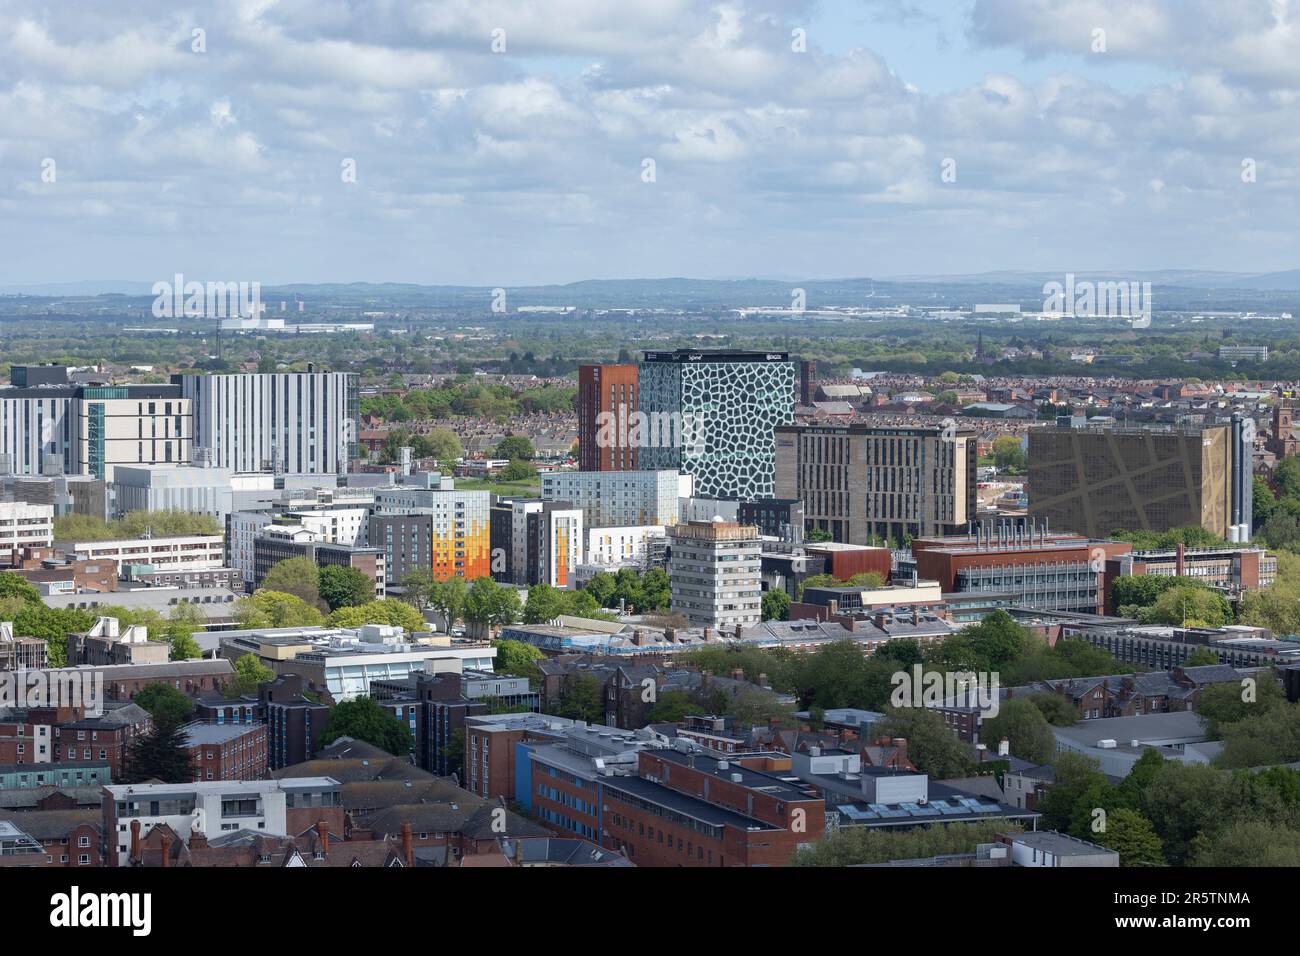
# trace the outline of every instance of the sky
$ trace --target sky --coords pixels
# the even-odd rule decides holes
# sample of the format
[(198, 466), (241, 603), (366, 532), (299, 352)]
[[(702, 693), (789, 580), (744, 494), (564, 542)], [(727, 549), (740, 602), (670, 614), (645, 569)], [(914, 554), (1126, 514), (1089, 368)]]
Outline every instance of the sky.
[(0, 5), (0, 287), (83, 280), (317, 282), (403, 282), (506, 286), (665, 276), (818, 278), (975, 273), (998, 270), (1135, 272), (1174, 268), (1262, 273), (1300, 267), (1300, 0), (218, 0), (6, 1)]

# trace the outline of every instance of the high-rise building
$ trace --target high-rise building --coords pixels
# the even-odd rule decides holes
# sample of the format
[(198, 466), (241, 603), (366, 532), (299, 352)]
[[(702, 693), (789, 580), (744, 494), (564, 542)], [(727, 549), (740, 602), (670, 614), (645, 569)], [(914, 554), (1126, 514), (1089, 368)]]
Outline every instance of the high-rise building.
[(345, 474), (349, 460), (356, 456), (358, 433), (357, 378), (356, 374), (311, 371), (299, 373), (262, 373), (174, 376), (186, 399), (193, 401), (194, 444), (208, 464), (244, 472), (267, 471), (298, 474)]
[(525, 516), (527, 531), (527, 584), (545, 584), (558, 588), (568, 588), (573, 584), (572, 571), (583, 561), (583, 512), (566, 502), (546, 502), (540, 510), (530, 512)]
[(541, 511), (545, 504), (541, 499), (516, 497), (499, 497), (491, 507), (491, 522), (492, 576), (498, 583), (528, 584), (528, 536), (527, 515)]
[(677, 469), (693, 477), (695, 496), (749, 500), (774, 496), (774, 429), (792, 423), (795, 394), (795, 369), (786, 352), (756, 352), (717, 350), (678, 350), (646, 353), (639, 372), (639, 409), (646, 417), (646, 429), (640, 437), (639, 466), (645, 470)]
[(608, 527), (674, 524), (678, 519), (678, 498), (691, 496), (692, 479), (674, 470), (647, 471), (640, 470), (621, 472), (556, 472), (542, 476), (542, 498), (547, 501), (567, 501), (582, 510), (586, 527)]
[(1251, 430), (1239, 415), (1229, 424), (1206, 427), (1098, 425), (1079, 424), (1064, 416), (1056, 425), (1029, 429), (1028, 513), (1031, 517), (1049, 519), (1053, 527), (1100, 539), (1120, 529), (1160, 532), (1195, 524), (1228, 541), (1248, 541), (1251, 535), (1253, 447), (1246, 440)]
[(111, 480), (115, 466), (129, 464), (186, 464), (190, 461), (192, 430), (190, 405), (177, 385), (79, 385), (70, 383), (66, 366), (15, 367), (12, 386), (0, 388), (0, 474), (32, 476), (85, 475)]
[(189, 465), (192, 452), (192, 427), (191, 404), (174, 384), (150, 386), (87, 386), (79, 389), (72, 406), (72, 471), (112, 481), (116, 466), (160, 464)]
[(692, 625), (723, 628), (761, 623), (761, 540), (756, 527), (728, 522), (690, 522), (676, 525), (669, 529), (670, 552), (668, 570), (671, 586), (671, 611), (683, 614)]
[[(375, 494), (376, 515), (386, 517), (426, 515), (431, 517), (430, 531), (431, 543), (429, 568), (437, 581), (459, 576), (467, 581), (491, 575), (490, 505), (491, 493), (486, 491), (466, 491), (416, 488), (384, 490)], [(379, 527), (372, 521), (370, 529), (370, 545), (388, 553), (401, 543), (394, 536), (409, 534), (411, 523), (388, 522)], [(398, 560), (396, 554), (389, 560)]]
[(816, 400), (817, 382), (817, 362), (810, 360), (800, 361), (799, 370), (799, 403), (803, 405), (810, 405)]
[(637, 447), (629, 442), (629, 422), (637, 411), (638, 367), (632, 363), (606, 365), (582, 365), (579, 369), (578, 402), (579, 466), (582, 471), (628, 471), (637, 469)]
[(776, 497), (802, 499), (807, 529), (828, 532), (836, 542), (865, 545), (881, 541), (902, 542), (903, 538), (956, 533), (976, 517), (976, 445), (974, 432), (949, 425), (923, 426), (876, 426), (865, 422), (841, 425), (794, 425), (776, 429)]

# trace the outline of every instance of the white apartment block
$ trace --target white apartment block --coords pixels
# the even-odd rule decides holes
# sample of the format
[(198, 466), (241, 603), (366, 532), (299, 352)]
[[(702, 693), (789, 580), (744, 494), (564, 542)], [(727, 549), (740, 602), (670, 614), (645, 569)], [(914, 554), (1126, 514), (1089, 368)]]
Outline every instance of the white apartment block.
[(120, 572), (124, 564), (148, 564), (161, 571), (191, 571), (213, 569), (225, 567), (223, 535), (195, 535), (137, 539), (79, 542), (63, 545), (64, 550), (91, 560), (115, 561)]
[(747, 627), (761, 622), (761, 540), (756, 527), (724, 522), (692, 522), (673, 526), (668, 532), (671, 548), (669, 563), (672, 612), (684, 614), (692, 625), (719, 628)]
[(282, 513), (284, 520), (301, 526), (316, 535), (315, 540), (336, 544), (363, 547), (368, 546), (369, 508), (333, 508), (323, 510), (295, 510)]
[(87, 387), (81, 389), (79, 398), (75, 401), (72, 441), (72, 471), (112, 481), (117, 467), (125, 465), (156, 464), (189, 465), (192, 452), (192, 430), (191, 403), (185, 398), (141, 396), (124, 386)]
[(112, 805), (105, 812), (110, 832), (103, 834), (109, 853), (116, 852), (119, 867), (128, 865), (135, 823), (141, 840), (157, 825), (164, 824), (185, 837), (197, 830), (211, 840), (241, 829), (272, 835), (289, 835), (289, 811), (340, 806), (341, 796), (339, 782), (330, 777), (301, 777), (281, 780), (222, 781), (162, 784), (109, 785), (103, 788)]
[(0, 388), (0, 455), (3, 459), (3, 473), (21, 475), (73, 473), (72, 447), (73, 387), (47, 387), (38, 388)]
[(108, 480), (118, 465), (163, 463), (188, 464), (192, 449), (192, 424), (190, 404), (175, 386), (46, 386), (0, 388), (0, 473), (19, 475), (84, 474)]
[(0, 554), (30, 547), (50, 547), (53, 543), (53, 525), (54, 509), (52, 505), (29, 504), (18, 502), (0, 502)]
[(226, 522), (226, 565), (240, 572), (247, 588), (255, 583), (255, 562), (254, 539), (268, 526), (272, 523), (273, 515), (262, 511), (236, 511), (229, 515)]
[(194, 443), (210, 464), (239, 471), (268, 471), (299, 474), (344, 474), (357, 442), (357, 380), (354, 373), (312, 372), (297, 373), (263, 373), (180, 376), (183, 395), (193, 401)]
[(542, 498), (546, 501), (568, 501), (583, 512), (587, 528), (657, 525), (664, 526), (677, 523), (679, 509), (678, 498), (691, 495), (691, 477), (674, 470), (653, 471), (593, 471), (559, 472), (542, 476)]
[(656, 525), (646, 526), (591, 528), (587, 530), (586, 564), (614, 567), (643, 564), (647, 558), (648, 541), (653, 538), (665, 538), (666, 528)]

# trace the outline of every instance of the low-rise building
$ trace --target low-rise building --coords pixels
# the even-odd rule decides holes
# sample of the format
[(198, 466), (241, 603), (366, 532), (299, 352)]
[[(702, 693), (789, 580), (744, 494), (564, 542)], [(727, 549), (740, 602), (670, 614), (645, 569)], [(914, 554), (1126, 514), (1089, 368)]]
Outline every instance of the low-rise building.
[(268, 770), (267, 735), (265, 724), (246, 725), (191, 722), (182, 728), (186, 736), (195, 781), (230, 780), (256, 780), (266, 778)]

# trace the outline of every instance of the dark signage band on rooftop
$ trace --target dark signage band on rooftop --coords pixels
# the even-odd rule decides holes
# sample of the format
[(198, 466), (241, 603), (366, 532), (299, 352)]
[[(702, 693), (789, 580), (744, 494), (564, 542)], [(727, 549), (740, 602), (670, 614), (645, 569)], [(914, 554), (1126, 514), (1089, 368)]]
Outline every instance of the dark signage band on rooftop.
[(644, 362), (685, 363), (706, 362), (782, 362), (789, 361), (789, 353), (781, 351), (752, 351), (717, 349), (679, 349), (667, 351), (644, 351)]

